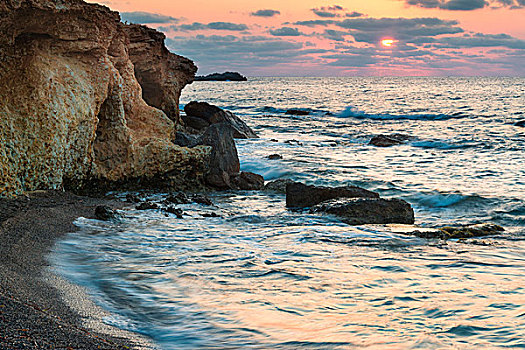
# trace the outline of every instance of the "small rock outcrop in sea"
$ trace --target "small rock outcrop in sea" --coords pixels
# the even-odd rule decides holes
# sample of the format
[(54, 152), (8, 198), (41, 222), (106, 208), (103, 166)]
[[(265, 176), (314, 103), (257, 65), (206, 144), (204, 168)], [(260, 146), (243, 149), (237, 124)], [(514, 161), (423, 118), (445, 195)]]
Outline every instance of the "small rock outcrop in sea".
[(392, 134), (388, 135), (380, 134), (382, 135), (377, 135), (375, 136), (370, 140), (369, 144), (372, 145), (379, 147), (390, 147), (390, 146), (402, 144), (407, 141), (413, 139), (413, 137), (409, 135), (403, 134)]
[(485, 223), (479, 224), (457, 226), (447, 226), (439, 228), (421, 230), (417, 228), (400, 232), (401, 233), (408, 234), (423, 238), (432, 239), (442, 239), (446, 240), (451, 239), (464, 239), (489, 236), (498, 235), (505, 231), (505, 229), (498, 225), (490, 223)]
[(513, 125), (521, 127), (525, 127), (525, 120), (521, 120), (517, 122)]
[(195, 81), (247, 81), (246, 77), (237, 72), (225, 72), (223, 73), (214, 73), (204, 76), (199, 76), (195, 77)]
[(311, 208), (310, 212), (315, 213), (326, 213), (336, 215), (345, 222), (351, 225), (374, 224), (389, 224), (393, 223), (406, 224), (414, 224), (414, 212), (410, 204), (403, 200), (399, 199), (365, 198), (340, 198), (323, 202)]
[(309, 111), (294, 109), (290, 109), (286, 111), (285, 114), (289, 115), (304, 116), (309, 115), (310, 113)]
[(219, 123), (226, 123), (230, 125), (234, 132), (232, 137), (240, 139), (258, 138), (255, 132), (242, 120), (231, 112), (225, 111), (218, 107), (205, 102), (200, 102), (192, 101), (185, 106), (184, 109), (186, 116), (182, 116), (185, 124), (200, 132), (206, 129), (208, 126)]
[(310, 207), (328, 200), (340, 198), (353, 198), (357, 197), (368, 198), (379, 198), (379, 194), (356, 186), (329, 187), (308, 185), (296, 182), (286, 184), (286, 206), (290, 208), (299, 208)]
[(283, 159), (283, 157), (279, 154), (272, 154), (266, 157), (271, 160), (276, 160)]

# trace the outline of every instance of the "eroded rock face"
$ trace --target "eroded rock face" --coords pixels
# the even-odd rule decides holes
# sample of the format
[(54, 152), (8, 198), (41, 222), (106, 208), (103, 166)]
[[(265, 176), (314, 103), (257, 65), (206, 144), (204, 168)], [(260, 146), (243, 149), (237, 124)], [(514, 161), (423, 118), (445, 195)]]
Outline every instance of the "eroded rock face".
[[(191, 61), (169, 53), (163, 43), (163, 35), (145, 27), (122, 25), (118, 14), (103, 6), (86, 3), (80, 0), (5, 0), (0, 3), (0, 112), (0, 196), (19, 193), (30, 190), (66, 188), (76, 190), (94, 183), (121, 184), (132, 180), (141, 183), (165, 180), (172, 183), (201, 183), (208, 166), (211, 147), (199, 146), (189, 149), (172, 143), (179, 120), (177, 106), (180, 89), (193, 78), (195, 68)], [(152, 89), (157, 89), (158, 98), (154, 99)]]
[(365, 198), (344, 198), (326, 201), (313, 207), (310, 212), (317, 213), (321, 212), (339, 216), (345, 222), (351, 225), (376, 224), (414, 224), (414, 212), (410, 204), (403, 200), (399, 199)]
[(286, 184), (286, 206), (292, 208), (310, 207), (328, 200), (340, 198), (352, 198), (356, 197), (371, 198), (379, 198), (379, 194), (356, 186), (328, 187), (307, 185), (297, 182), (293, 182)]
[(164, 44), (165, 35), (153, 29), (140, 25), (126, 25), (124, 29), (129, 38), (128, 50), (130, 59), (134, 66), (135, 75), (142, 88), (142, 94), (143, 98), (149, 105), (157, 108), (165, 112), (168, 117), (175, 122), (177, 128), (180, 129), (182, 124), (179, 115), (179, 99), (181, 91), (185, 85), (193, 81), (197, 68), (192, 61), (184, 57), (176, 55), (168, 51)]

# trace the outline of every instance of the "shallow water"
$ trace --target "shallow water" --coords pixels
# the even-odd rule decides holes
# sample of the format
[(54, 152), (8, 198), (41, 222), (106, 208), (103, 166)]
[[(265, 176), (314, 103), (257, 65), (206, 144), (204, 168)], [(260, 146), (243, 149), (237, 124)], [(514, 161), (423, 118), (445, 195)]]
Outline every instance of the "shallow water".
[[(95, 300), (115, 315), (106, 322), (149, 335), (162, 349), (223, 348), (371, 348), (376, 349), (525, 348), (525, 201), (523, 154), (525, 147), (525, 129), (512, 125), (525, 117), (525, 78), (257, 78), (245, 83), (197, 82), (185, 89), (181, 101), (206, 100), (241, 115), (262, 138), (237, 141), (242, 169), (263, 174), (267, 180), (289, 178), (317, 184), (335, 185), (354, 184), (379, 192), (384, 197), (402, 197), (416, 209), (416, 223), (425, 226), (486, 222), (502, 224), (508, 230), (501, 236), (467, 242), (426, 240), (396, 233), (396, 227), (374, 226), (347, 226), (334, 217), (288, 211), (284, 206), (284, 195), (260, 192), (236, 192), (211, 195), (216, 206), (181, 205), (188, 215), (182, 220), (153, 211), (127, 211), (121, 223), (111, 224), (81, 218), (76, 222), (83, 230), (60, 243), (52, 260), (61, 273), (90, 290)], [(399, 147), (377, 148), (366, 144), (374, 134), (397, 132), (410, 134), (416, 138)], [(283, 113), (290, 108), (309, 109), (312, 116), (289, 116)], [(267, 160), (267, 154), (281, 153), (283, 160)], [(200, 215), (214, 211), (222, 217), (205, 219)], [(152, 198), (162, 199), (163, 194), (151, 194)]]

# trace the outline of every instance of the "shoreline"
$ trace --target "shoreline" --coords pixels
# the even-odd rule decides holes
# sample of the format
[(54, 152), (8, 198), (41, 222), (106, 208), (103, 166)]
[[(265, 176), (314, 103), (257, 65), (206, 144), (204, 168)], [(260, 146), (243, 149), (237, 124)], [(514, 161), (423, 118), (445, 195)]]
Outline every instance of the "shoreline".
[(54, 191), (38, 191), (13, 199), (0, 199), (0, 348), (21, 349), (60, 348), (87, 349), (150, 349), (154, 347), (148, 339), (137, 334), (104, 324), (102, 318), (110, 314), (101, 308), (96, 306), (83, 288), (69, 282), (54, 272), (48, 259), (57, 240), (79, 229), (72, 223), (79, 217), (93, 217), (97, 205), (122, 206), (122, 203), (104, 199), (81, 197), (66, 192)]

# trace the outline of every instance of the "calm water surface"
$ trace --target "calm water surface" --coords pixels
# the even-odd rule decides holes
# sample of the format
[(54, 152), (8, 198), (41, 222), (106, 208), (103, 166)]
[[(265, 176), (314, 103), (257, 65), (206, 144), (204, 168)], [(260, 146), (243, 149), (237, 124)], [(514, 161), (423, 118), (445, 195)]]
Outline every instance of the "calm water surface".
[[(404, 198), (415, 207), (417, 224), (424, 226), (494, 222), (508, 229), (502, 236), (466, 242), (427, 240), (396, 233), (397, 227), (375, 226), (348, 226), (332, 216), (313, 215), (285, 210), (284, 195), (254, 191), (211, 194), (215, 206), (180, 205), (188, 215), (183, 220), (154, 211), (127, 210), (121, 223), (107, 223), (80, 218), (76, 223), (83, 229), (59, 244), (53, 257), (54, 264), (63, 275), (88, 288), (97, 302), (114, 313), (106, 322), (150, 336), (163, 349), (227, 348), (398, 349), (436, 349), (525, 348), (525, 129), (512, 125), (525, 117), (525, 78), (255, 78), (243, 83), (196, 82), (184, 90), (182, 104), (194, 100), (207, 101), (234, 112), (255, 128), (261, 139), (237, 141), (242, 169), (262, 173), (267, 180), (289, 178), (314, 184), (335, 185), (354, 184), (379, 192), (384, 197)], [(403, 132), (415, 137), (405, 145), (378, 149), (367, 144), (374, 134)], [(290, 116), (283, 114), (289, 107), (310, 110), (310, 116)], [(266, 155), (280, 153), (283, 160), (267, 160)], [(201, 217), (210, 211), (220, 215), (219, 219)], [(152, 199), (161, 200), (165, 194), (149, 194)]]

